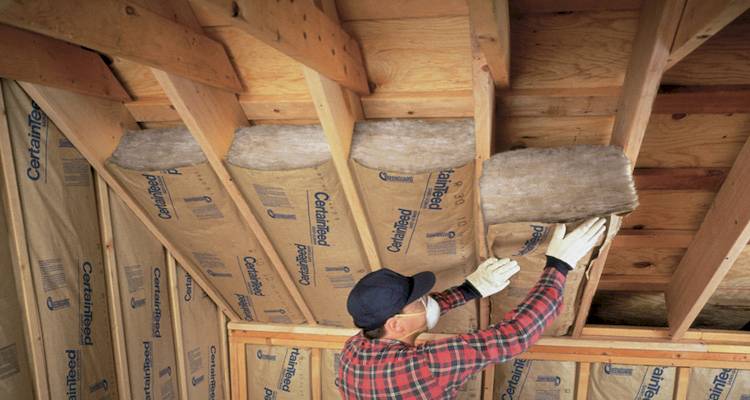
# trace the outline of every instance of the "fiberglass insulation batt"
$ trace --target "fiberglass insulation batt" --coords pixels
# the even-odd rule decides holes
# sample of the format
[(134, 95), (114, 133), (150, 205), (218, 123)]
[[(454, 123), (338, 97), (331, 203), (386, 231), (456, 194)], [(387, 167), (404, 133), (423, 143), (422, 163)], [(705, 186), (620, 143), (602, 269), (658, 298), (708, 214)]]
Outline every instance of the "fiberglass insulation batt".
[(322, 129), (319, 125), (259, 125), (238, 129), (226, 160), (229, 171), (268, 234), (294, 281), (319, 324), (349, 327), (353, 325), (345, 306), (349, 291), (357, 281), (369, 271), (358, 237), (358, 233), (332, 160)]
[[(22, 310), (19, 303), (11, 256), (9, 231), (5, 213), (6, 208), (3, 204), (4, 196), (0, 196), (0, 276), (4, 277), (0, 281), (0, 323), (0, 399), (33, 400), (33, 390), (28, 361), (26, 342), (24, 338), (24, 325), (22, 315)], [(1, 193), (4, 188), (0, 188)]]
[(405, 274), (411, 274), (427, 270), (437, 271), (474, 262), (474, 239), (472, 210), (474, 198), (473, 184), (475, 148), (473, 122), (467, 119), (438, 121), (424, 120), (394, 120), (358, 122), (355, 127), (351, 155), (353, 166), (381, 260), (384, 266)]
[(652, 366), (642, 366), (600, 363), (591, 364), (588, 398), (590, 400), (631, 399), (642, 399), (669, 400), (673, 399), (676, 370), (676, 367)]
[(108, 311), (107, 294), (93, 178), (90, 165), (40, 109), (15, 82), (3, 81), (3, 90), (16, 169), (30, 263), (39, 312), (51, 398), (102, 399), (113, 399), (118, 397)]
[[(117, 270), (125, 341), (132, 399), (138, 400), (159, 399), (171, 399), (177, 396), (176, 362), (169, 294), (169, 283), (167, 278), (166, 255), (163, 247), (116, 194), (110, 190), (109, 195), (110, 210)], [(203, 326), (196, 326), (191, 329), (201, 329)]]
[(150, 218), (175, 245), (200, 268), (209, 281), (244, 320), (284, 323), (302, 323), (304, 320), (250, 229), (246, 226), (234, 205), (207, 161), (201, 149), (187, 129), (180, 127), (126, 132), (106, 165), (131, 193)]
[(311, 350), (306, 348), (255, 345), (246, 345), (246, 362), (248, 399), (301, 400), (308, 400), (312, 399), (310, 355)]
[(197, 283), (193, 281), (191, 276), (178, 264), (176, 268), (178, 302), (183, 342), (183, 350), (184, 366), (187, 376), (188, 400), (203, 400), (207, 399), (220, 400), (229, 399), (229, 393), (224, 393), (224, 377), (227, 372), (221, 358), (222, 341), (226, 340), (220, 329), (220, 325), (225, 323), (223, 315), (214, 303)]
[(495, 366), (494, 399), (535, 400), (541, 399), (570, 400), (575, 399), (576, 362), (541, 361), (520, 359), (513, 359)]
[(564, 295), (563, 311), (544, 335), (565, 335), (574, 321), (579, 299), (579, 291), (588, 266), (598, 256), (599, 248), (616, 234), (620, 226), (613, 226), (610, 216), (631, 211), (638, 205), (632, 177), (630, 163), (620, 149), (607, 146), (580, 145), (576, 146), (545, 149), (527, 149), (498, 153), (484, 163), (480, 181), (481, 201), (488, 247), (495, 258), (516, 258), (521, 268), (507, 289), (492, 297), (491, 320), (497, 322), (504, 319), (505, 314), (521, 303), (538, 280), (546, 261), (546, 251), (556, 224), (566, 222), (568, 233), (586, 219), (596, 216), (608, 218), (606, 235), (588, 255), (582, 258), (577, 267), (568, 274)]
[(692, 367), (690, 375), (687, 397), (688, 400), (745, 400), (750, 399), (750, 370), (726, 369), (718, 369), (698, 368)]

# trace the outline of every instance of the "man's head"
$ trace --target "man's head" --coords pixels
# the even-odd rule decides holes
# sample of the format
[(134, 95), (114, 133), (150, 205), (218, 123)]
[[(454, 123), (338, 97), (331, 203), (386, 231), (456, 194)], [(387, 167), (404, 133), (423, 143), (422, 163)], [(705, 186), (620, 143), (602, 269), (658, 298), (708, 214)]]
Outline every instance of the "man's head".
[(389, 269), (385, 268), (368, 274), (355, 285), (348, 298), (347, 309), (352, 316), (356, 326), (363, 329), (368, 338), (391, 338), (411, 341), (420, 333), (427, 329), (427, 308), (434, 308), (438, 306), (427, 295), (435, 284), (435, 275), (430, 272), (424, 272), (411, 276), (405, 276)]

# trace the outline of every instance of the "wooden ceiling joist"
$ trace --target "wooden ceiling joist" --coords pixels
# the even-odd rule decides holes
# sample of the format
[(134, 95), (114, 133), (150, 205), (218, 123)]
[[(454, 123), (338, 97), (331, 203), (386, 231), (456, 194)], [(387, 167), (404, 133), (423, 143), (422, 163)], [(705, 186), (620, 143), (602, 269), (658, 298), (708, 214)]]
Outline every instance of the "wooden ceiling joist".
[(210, 15), (213, 21), (233, 26), (342, 85), (360, 94), (369, 94), (369, 86), (358, 43), (337, 23), (316, 7), (313, 1), (239, 0), (230, 2), (221, 0), (190, 0), (193, 7), (198, 9), (198, 15)]
[(681, 60), (735, 19), (750, 8), (750, 0), (686, 0), (687, 2), (670, 53), (666, 68), (670, 68)]
[(691, 244), (675, 271), (666, 293), (667, 308), (670, 331), (674, 339), (680, 339), (689, 328), (705, 305), (750, 239), (750, 140), (743, 147)]
[[(627, 70), (616, 116), (610, 143), (622, 148), (634, 169), (666, 64), (670, 47), (673, 41), (686, 0), (654, 0), (645, 2), (641, 8), (639, 26), (633, 44), (633, 49)], [(580, 336), (585, 325), (611, 246), (611, 242), (600, 250), (599, 256), (592, 264), (582, 296), (573, 331), (573, 336)], [(621, 223), (620, 218), (615, 217), (610, 224), (617, 225)]]
[(68, 90), (78, 93), (119, 101), (129, 101), (131, 98), (98, 54), (60, 40), (6, 25), (0, 24), (0, 53), (2, 57), (0, 64), (0, 76), (10, 79), (41, 84)]
[(224, 49), (221, 44), (185, 26), (176, 23), (132, 2), (124, 0), (40, 0), (36, 1), (9, 1), (0, 3), (0, 22), (93, 49), (114, 57), (120, 57), (185, 77), (215, 87), (235, 92), (242, 92), (242, 86)]
[(508, 0), (468, 0), (469, 13), (473, 39), (478, 45), (485, 58), (487, 66), (490, 70), (493, 79), (497, 88), (505, 88), (509, 87), (510, 71), (510, 24)]
[(102, 178), (134, 213), (146, 227), (176, 258), (217, 305), (222, 310), (235, 319), (239, 318), (226, 301), (207, 280), (199, 268), (180, 252), (176, 246), (165, 237), (129, 193), (106, 168), (105, 163), (116, 147), (125, 129), (138, 129), (137, 123), (133, 120), (122, 103), (78, 94), (64, 90), (44, 86), (36, 84), (20, 82), (21, 86), (44, 111), (87, 160)]

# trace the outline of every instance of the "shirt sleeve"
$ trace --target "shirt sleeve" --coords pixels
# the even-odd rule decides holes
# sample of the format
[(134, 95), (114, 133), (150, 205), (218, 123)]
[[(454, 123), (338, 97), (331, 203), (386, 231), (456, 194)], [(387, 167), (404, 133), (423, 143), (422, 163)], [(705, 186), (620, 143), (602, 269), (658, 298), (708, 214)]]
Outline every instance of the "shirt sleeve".
[(440, 307), (441, 315), (442, 315), (454, 308), (461, 306), (477, 297), (471, 290), (466, 288), (467, 282), (459, 286), (455, 286), (438, 293), (432, 293), (430, 296), (437, 301)]
[(501, 363), (525, 351), (539, 339), (542, 333), (554, 320), (561, 311), (566, 274), (562, 272), (554, 265), (557, 260), (549, 259), (540, 279), (520, 305), (505, 315), (504, 320), (485, 329), (472, 333), (463, 334), (455, 337), (432, 341), (421, 345), (419, 351), (426, 355), (432, 373), (436, 378), (451, 381), (463, 380), (492, 363)]

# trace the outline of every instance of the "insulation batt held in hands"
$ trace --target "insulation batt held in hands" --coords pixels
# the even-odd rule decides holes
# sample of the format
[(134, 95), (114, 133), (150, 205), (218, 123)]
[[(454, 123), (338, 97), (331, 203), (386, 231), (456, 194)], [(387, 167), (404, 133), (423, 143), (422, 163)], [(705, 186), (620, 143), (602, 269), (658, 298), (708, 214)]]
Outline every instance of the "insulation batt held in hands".
[(242, 220), (239, 213), (210, 166), (196, 141), (184, 127), (126, 132), (113, 154), (107, 162), (107, 167), (129, 191), (155, 224), (201, 271), (207, 279), (242, 318), (249, 321), (284, 323), (303, 323), (304, 319), (252, 233)]

